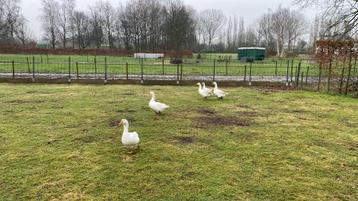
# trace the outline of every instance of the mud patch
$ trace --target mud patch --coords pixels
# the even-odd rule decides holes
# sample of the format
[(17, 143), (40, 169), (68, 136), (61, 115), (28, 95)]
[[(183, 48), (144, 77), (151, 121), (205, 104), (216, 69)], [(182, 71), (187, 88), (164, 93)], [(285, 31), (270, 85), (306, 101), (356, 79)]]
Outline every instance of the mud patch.
[(228, 116), (210, 116), (206, 117), (199, 117), (196, 122), (196, 127), (199, 128), (206, 128), (216, 126), (237, 126), (246, 127), (251, 125), (252, 124), (252, 120), (238, 117)]
[(119, 127), (118, 126), (121, 121), (122, 120), (112, 120), (109, 122), (109, 126), (113, 128), (115, 127)]
[(261, 86), (253, 87), (253, 89), (257, 89), (256, 90), (267, 94), (272, 93), (279, 92), (283, 92), (287, 91), (286, 92), (295, 90), (295, 88), (293, 87), (287, 87), (282, 85), (276, 86), (278, 85), (269, 85), (267, 86)]
[(173, 138), (172, 142), (176, 144), (192, 144), (196, 143), (197, 139), (195, 137), (191, 136), (177, 136)]

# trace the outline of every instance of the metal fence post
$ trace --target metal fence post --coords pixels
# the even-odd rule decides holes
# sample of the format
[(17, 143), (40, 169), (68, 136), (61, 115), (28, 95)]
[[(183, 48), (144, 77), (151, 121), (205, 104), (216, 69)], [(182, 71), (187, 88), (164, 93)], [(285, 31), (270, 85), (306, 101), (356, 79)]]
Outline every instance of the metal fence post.
[(213, 82), (215, 82), (216, 70), (216, 60), (214, 60), (213, 65)]
[(143, 64), (144, 66), (143, 62), (143, 58), (140, 59), (141, 67), (141, 82), (143, 85), (144, 81), (144, 68)]
[(226, 60), (226, 76), (228, 76), (228, 60)]
[(306, 78), (305, 83), (307, 84), (308, 83), (308, 79), (310, 68), (310, 66), (307, 67)]
[(297, 74), (296, 83), (296, 87), (300, 86), (299, 85), (299, 81), (301, 72), (301, 61), (298, 65)]
[(290, 84), (292, 87), (293, 79), (293, 71), (294, 65), (294, 61), (292, 60), (291, 65), (291, 69), (290, 80)]
[(176, 75), (177, 83), (179, 83), (179, 64), (177, 64), (176, 67)]
[(250, 62), (249, 76), (249, 86), (253, 85), (252, 84), (252, 66), (253, 62)]
[(27, 59), (27, 64), (28, 72), (30, 75), (31, 72), (29, 60), (28, 56), (26, 59)]
[(328, 79), (327, 88), (327, 93), (331, 92), (330, 91), (331, 83), (332, 67), (332, 58), (330, 58), (329, 69)]
[(95, 55), (94, 59), (94, 63), (95, 73), (95, 78), (97, 78), (97, 60)]
[(32, 80), (34, 83), (35, 79), (35, 58), (33, 55), (32, 61), (33, 59), (32, 64)]
[(126, 67), (125, 65), (126, 69), (126, 79), (128, 80), (129, 79), (128, 70), (128, 62), (126, 62)]
[(319, 75), (318, 86), (317, 90), (320, 91), (320, 88), (322, 76), (322, 64), (323, 66), (322, 62), (320, 62), (319, 69)]
[(76, 69), (77, 79), (79, 79), (79, 69), (78, 62), (76, 62)]
[(163, 57), (162, 62), (162, 75), (165, 75), (165, 61)]
[(71, 83), (71, 59), (69, 56), (68, 61), (68, 82)]
[(290, 62), (288, 59), (287, 63), (287, 67), (286, 78), (286, 86), (289, 86), (289, 72)]
[(12, 78), (15, 78), (15, 65), (13, 60), (12, 63)]
[(348, 93), (350, 79), (351, 75), (352, 65), (352, 49), (350, 52), (349, 60), (348, 73), (346, 85), (345, 91), (345, 95), (349, 94)]
[(304, 72), (302, 72), (301, 75), (301, 88), (303, 88), (304, 74)]
[(107, 69), (108, 71), (107, 66), (107, 57), (105, 57), (105, 81), (103, 82), (107, 83), (108, 81), (108, 74)]
[(181, 64), (180, 67), (180, 73), (181, 71), (180, 79), (182, 82), (183, 78), (183, 64)]
[(247, 78), (247, 67), (245, 64), (244, 69), (244, 81), (246, 84)]

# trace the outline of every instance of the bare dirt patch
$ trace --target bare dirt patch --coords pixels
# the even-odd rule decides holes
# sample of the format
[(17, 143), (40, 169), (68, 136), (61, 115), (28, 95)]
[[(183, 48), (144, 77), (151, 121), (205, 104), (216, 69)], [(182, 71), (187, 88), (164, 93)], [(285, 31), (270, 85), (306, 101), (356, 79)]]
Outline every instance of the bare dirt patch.
[(194, 124), (195, 127), (205, 129), (212, 127), (223, 126), (239, 126), (243, 127), (250, 126), (253, 122), (252, 118), (257, 116), (257, 113), (252, 111), (246, 111), (240, 112), (239, 111), (238, 116), (227, 116), (219, 115), (215, 110), (206, 108), (199, 108), (197, 111), (201, 116), (195, 119)]
[(253, 87), (253, 89), (257, 89), (256, 90), (264, 93), (268, 93), (283, 92), (292, 91), (296, 89), (293, 87), (288, 87), (281, 85), (280, 86), (274, 85), (269, 85), (267, 86), (259, 86)]
[(201, 117), (197, 119), (197, 125), (195, 125), (199, 128), (205, 128), (215, 126), (240, 126), (244, 127), (249, 126), (252, 124), (252, 121), (248, 119), (245, 119), (240, 117), (236, 117), (230, 116), (232, 117), (218, 116), (210, 116), (206, 117)]
[(118, 126), (118, 124), (122, 121), (120, 120), (112, 120), (109, 122), (109, 126), (113, 128)]

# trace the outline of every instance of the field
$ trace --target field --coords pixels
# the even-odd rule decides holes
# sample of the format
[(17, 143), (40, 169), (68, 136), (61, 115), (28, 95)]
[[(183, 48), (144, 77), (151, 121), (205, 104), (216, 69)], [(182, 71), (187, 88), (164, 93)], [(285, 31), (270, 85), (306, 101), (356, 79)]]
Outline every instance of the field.
[[(203, 55), (202, 59), (196, 59), (196, 57), (184, 59), (184, 64), (181, 66), (170, 64), (170, 59), (148, 59), (142, 60), (131, 57), (95, 56), (61, 55), (35, 55), (33, 59), (33, 55), (3, 55), (0, 55), (0, 73), (9, 73), (13, 71), (12, 66), (12, 62), (14, 62), (14, 69), (15, 73), (32, 73), (33, 69), (38, 73), (62, 73), (66, 74), (70, 71), (73, 74), (104, 74), (107, 66), (107, 73), (111, 75), (126, 74), (128, 69), (128, 73), (132, 75), (138, 75), (142, 73), (142, 65), (144, 75), (175, 75), (180, 71), (184, 75), (206, 75), (210, 76), (214, 74), (221, 75), (241, 76), (250, 74), (250, 64), (238, 61), (236, 54), (213, 54)], [(263, 61), (259, 61), (252, 64), (251, 69), (252, 76), (287, 76), (287, 69), (289, 74), (295, 75), (299, 62), (301, 62), (302, 72), (309, 76), (318, 76), (317, 65), (308, 60), (292, 59), (282, 59), (278, 60), (273, 58)], [(229, 59), (227, 63), (225, 59)], [(289, 61), (289, 69), (287, 68)], [(31, 63), (35, 63), (34, 67)]]
[[(269, 88), (225, 88), (230, 94), (223, 102), (215, 99), (203, 100), (198, 96), (196, 87), (136, 86), (21, 85), (0, 84), (0, 200), (185, 200), (358, 200), (357, 186), (358, 124), (358, 99), (299, 91), (291, 91)], [(138, 131), (142, 140), (140, 152), (134, 153), (122, 147), (120, 141), (122, 130), (115, 125), (121, 118), (127, 118), (130, 123), (130, 131)], [(150, 90), (157, 92), (157, 98), (172, 107), (163, 116), (157, 116), (147, 108)]]

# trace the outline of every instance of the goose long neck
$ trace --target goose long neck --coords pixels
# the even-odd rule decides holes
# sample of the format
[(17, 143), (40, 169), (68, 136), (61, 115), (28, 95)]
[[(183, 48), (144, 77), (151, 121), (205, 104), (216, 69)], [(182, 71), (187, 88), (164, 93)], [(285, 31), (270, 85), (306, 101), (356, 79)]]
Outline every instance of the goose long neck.
[(215, 83), (214, 82), (215, 89), (218, 89), (218, 85)]
[(124, 133), (128, 133), (129, 131), (129, 124), (124, 124)]
[(152, 96), (151, 101), (155, 101), (156, 97), (155, 99), (155, 94), (152, 94)]
[(200, 84), (198, 84), (199, 88), (200, 91), (202, 89), (202, 85)]

